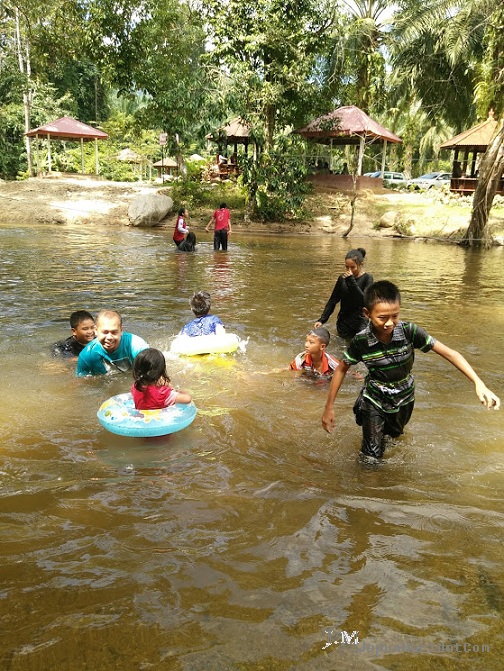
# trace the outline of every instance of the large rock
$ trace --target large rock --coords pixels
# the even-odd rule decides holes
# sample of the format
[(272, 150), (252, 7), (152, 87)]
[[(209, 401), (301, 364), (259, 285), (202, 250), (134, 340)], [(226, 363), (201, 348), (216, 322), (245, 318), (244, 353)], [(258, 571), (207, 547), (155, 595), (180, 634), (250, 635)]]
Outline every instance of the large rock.
[(131, 203), (128, 209), (128, 216), (130, 221), (130, 225), (137, 227), (153, 227), (159, 225), (161, 222), (171, 210), (173, 206), (173, 200), (168, 196), (157, 194), (146, 194), (138, 197)]
[(399, 212), (391, 210), (384, 213), (380, 219), (379, 218), (378, 224), (379, 228), (393, 228), (396, 224), (399, 218)]

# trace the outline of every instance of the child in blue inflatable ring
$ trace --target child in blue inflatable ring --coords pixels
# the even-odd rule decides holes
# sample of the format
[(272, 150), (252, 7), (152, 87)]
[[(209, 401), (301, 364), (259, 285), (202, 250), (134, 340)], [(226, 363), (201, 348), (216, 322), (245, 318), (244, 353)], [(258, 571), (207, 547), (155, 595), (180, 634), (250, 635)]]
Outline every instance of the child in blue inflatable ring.
[(153, 348), (149, 348), (140, 352), (136, 357), (133, 364), (133, 372), (134, 382), (131, 388), (131, 392), (136, 410), (150, 410), (161, 409), (178, 403), (185, 404), (191, 403), (191, 397), (186, 391), (178, 391), (170, 386), (170, 379), (167, 372), (165, 358), (161, 351)]
[(225, 329), (220, 318), (214, 315), (209, 315), (211, 304), (211, 297), (209, 293), (204, 290), (194, 294), (190, 300), (190, 305), (192, 310), (196, 317), (182, 328), (180, 335), (184, 335), (192, 337), (207, 335), (225, 335)]

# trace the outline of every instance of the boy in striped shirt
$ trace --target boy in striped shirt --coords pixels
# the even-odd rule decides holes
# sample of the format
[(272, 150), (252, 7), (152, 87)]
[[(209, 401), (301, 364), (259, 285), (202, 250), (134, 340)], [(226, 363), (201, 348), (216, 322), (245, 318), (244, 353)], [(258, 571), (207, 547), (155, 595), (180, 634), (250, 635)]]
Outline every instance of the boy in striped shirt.
[(368, 326), (354, 337), (333, 376), (322, 420), (323, 428), (330, 433), (335, 425), (333, 405), (349, 366), (362, 361), (368, 370), (364, 385), (354, 406), (357, 425), (362, 426), (363, 436), (361, 453), (372, 460), (382, 458), (384, 450), (383, 436), (398, 437), (411, 417), (414, 404), (414, 379), (411, 373), (415, 348), (425, 352), (432, 350), (450, 362), (475, 384), (475, 391), (482, 404), (490, 408), (499, 409), (500, 399), (489, 390), (461, 354), (431, 337), (424, 329), (411, 322), (402, 322), (399, 317), (400, 309), (400, 293), (397, 287), (389, 281), (374, 282), (366, 291), (364, 314), (369, 320)]

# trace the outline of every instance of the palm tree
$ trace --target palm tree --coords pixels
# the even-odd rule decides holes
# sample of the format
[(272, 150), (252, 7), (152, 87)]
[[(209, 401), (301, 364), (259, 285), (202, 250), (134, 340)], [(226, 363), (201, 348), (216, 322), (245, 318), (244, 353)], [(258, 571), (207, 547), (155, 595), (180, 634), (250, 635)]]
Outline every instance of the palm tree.
[(368, 113), (381, 95), (385, 73), (385, 59), (381, 49), (386, 39), (386, 14), (390, 7), (390, 0), (343, 0), (342, 9), (337, 26), (334, 31), (332, 52), (329, 58), (327, 80), (340, 91), (342, 82), (346, 82), (346, 102), (356, 105)]
[[(411, 86), (423, 102), (428, 113), (434, 118), (439, 114), (456, 126), (471, 121), (477, 105), (480, 115), (485, 119), (490, 107), (497, 106), (496, 113), (502, 116), (504, 105), (504, 58), (502, 46), (502, 27), (504, 19), (504, 5), (498, 0), (404, 0), (395, 20), (395, 63), (407, 71)], [(491, 243), (488, 227), (488, 215), (504, 169), (504, 132), (500, 131), (484, 156), (480, 169), (480, 177), (474, 197), (471, 221), (463, 243), (470, 246), (487, 245)]]

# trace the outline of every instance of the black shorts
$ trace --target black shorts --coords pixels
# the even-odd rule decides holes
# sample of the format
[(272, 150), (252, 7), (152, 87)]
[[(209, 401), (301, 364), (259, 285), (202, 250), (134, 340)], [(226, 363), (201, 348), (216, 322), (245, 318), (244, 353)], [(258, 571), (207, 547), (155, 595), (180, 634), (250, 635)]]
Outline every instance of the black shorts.
[(362, 427), (363, 435), (361, 448), (361, 452), (366, 455), (381, 458), (385, 450), (384, 441), (385, 436), (397, 437), (403, 433), (404, 428), (411, 417), (414, 405), (414, 401), (400, 407), (397, 412), (391, 413), (387, 413), (373, 404), (367, 399), (363, 397), (362, 390), (354, 405), (353, 409), (357, 424)]

